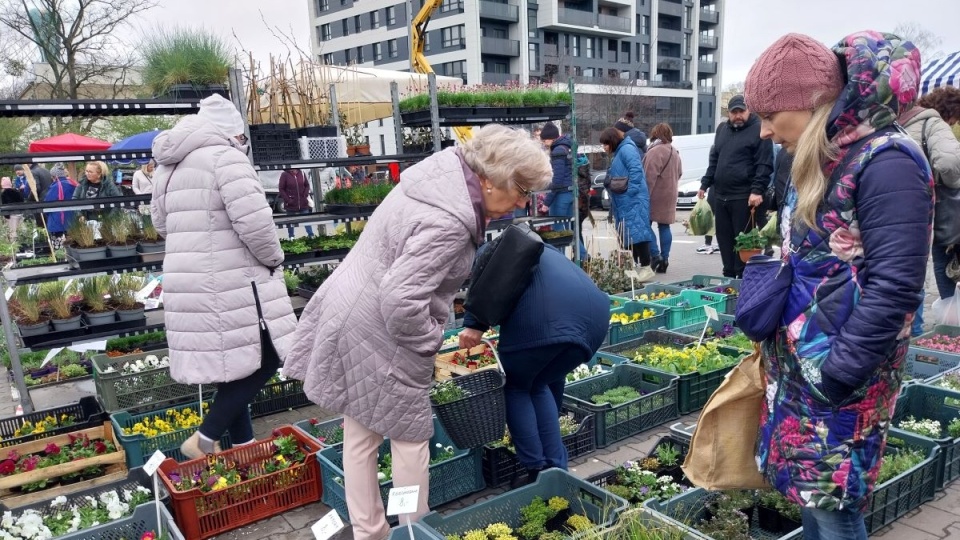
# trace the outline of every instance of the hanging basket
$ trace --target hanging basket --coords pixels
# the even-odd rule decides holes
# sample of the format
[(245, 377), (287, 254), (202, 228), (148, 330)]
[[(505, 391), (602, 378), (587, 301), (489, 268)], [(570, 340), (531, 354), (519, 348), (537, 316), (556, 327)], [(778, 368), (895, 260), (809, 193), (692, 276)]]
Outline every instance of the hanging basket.
[[(452, 383), (466, 391), (468, 395), (460, 400), (439, 405), (433, 403), (433, 409), (438, 419), (456, 447), (463, 449), (475, 448), (502, 439), (506, 422), (504, 389), (505, 377), (499, 368), (479, 371), (452, 379)], [(501, 365), (495, 348), (485, 339), (497, 359), (497, 366)]]

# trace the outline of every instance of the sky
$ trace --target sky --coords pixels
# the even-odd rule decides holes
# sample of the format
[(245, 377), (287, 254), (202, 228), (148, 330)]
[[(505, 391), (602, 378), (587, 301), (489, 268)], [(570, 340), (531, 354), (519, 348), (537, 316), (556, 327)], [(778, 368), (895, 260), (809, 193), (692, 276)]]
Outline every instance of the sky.
[[(953, 0), (874, 0), (867, 2), (856, 0), (726, 0), (725, 28), (722, 36), (724, 49), (721, 82), (724, 86), (744, 80), (754, 60), (776, 39), (789, 32), (806, 33), (831, 46), (849, 33), (864, 29), (891, 30), (899, 23), (912, 22), (943, 39), (940, 50), (947, 52), (960, 51), (960, 33), (956, 30), (960, 15), (960, 2)], [(147, 12), (141, 25), (141, 32), (149, 32), (150, 26), (171, 27), (178, 25), (198, 26), (220, 33), (231, 45), (253, 51), (258, 59), (268, 60), (270, 53), (286, 57), (288, 48), (282, 39), (278, 39), (268, 28), (308, 49), (311, 40), (307, 0), (158, 0), (159, 7)]]

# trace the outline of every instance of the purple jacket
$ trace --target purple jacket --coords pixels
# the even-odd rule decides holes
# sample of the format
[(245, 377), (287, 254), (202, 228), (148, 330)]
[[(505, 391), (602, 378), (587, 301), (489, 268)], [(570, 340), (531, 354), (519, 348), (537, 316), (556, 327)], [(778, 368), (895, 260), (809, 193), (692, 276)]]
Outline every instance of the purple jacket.
[(284, 209), (289, 212), (297, 212), (311, 209), (308, 200), (310, 192), (310, 185), (302, 170), (295, 169), (284, 171), (281, 175), (279, 181), (279, 192), (284, 202)]

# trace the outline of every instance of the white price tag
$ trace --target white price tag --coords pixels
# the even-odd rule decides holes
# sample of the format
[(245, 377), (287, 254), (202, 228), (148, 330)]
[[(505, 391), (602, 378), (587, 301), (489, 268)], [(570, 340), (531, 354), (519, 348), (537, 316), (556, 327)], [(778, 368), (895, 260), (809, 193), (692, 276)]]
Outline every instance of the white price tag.
[(390, 488), (386, 512), (386, 515), (390, 516), (415, 513), (418, 509), (419, 491), (419, 486), (409, 486), (405, 487)]
[(156, 309), (160, 307), (160, 299), (148, 298), (143, 301), (145, 309)]
[(152, 476), (156, 471), (159, 466), (164, 460), (166, 457), (162, 451), (157, 450), (143, 466), (143, 471)]
[(638, 272), (634, 269), (630, 270), (628, 270), (624, 271), (624, 275), (633, 279), (639, 280), (640, 276)]
[(703, 306), (708, 319), (719, 321), (719, 316), (717, 311), (714, 307), (708, 306)]
[(344, 525), (336, 510), (332, 510), (312, 526), (311, 530), (317, 540), (327, 540), (333, 536), (342, 529)]
[(14, 288), (10, 287), (5, 291), (5, 297), (8, 302), (12, 296), (14, 292)]

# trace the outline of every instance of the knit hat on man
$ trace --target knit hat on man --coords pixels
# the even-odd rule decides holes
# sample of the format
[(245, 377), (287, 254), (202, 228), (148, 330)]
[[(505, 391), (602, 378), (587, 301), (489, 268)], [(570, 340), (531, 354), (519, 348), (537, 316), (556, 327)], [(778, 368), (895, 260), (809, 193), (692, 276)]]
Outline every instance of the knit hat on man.
[(234, 137), (244, 133), (244, 124), (242, 116), (233, 103), (217, 93), (200, 101), (200, 108), (198, 116), (214, 125), (225, 137)]
[(634, 128), (633, 124), (625, 118), (621, 118), (615, 123), (614, 127), (621, 132), (625, 133), (629, 131)]
[(540, 140), (554, 140), (558, 139), (560, 135), (558, 127), (552, 122), (548, 122), (542, 127), (540, 134)]
[(784, 36), (771, 45), (754, 63), (747, 76), (744, 93), (749, 109), (761, 115), (784, 111), (812, 110), (837, 98), (844, 86), (844, 79), (839, 58), (825, 45), (806, 35), (792, 33)]

